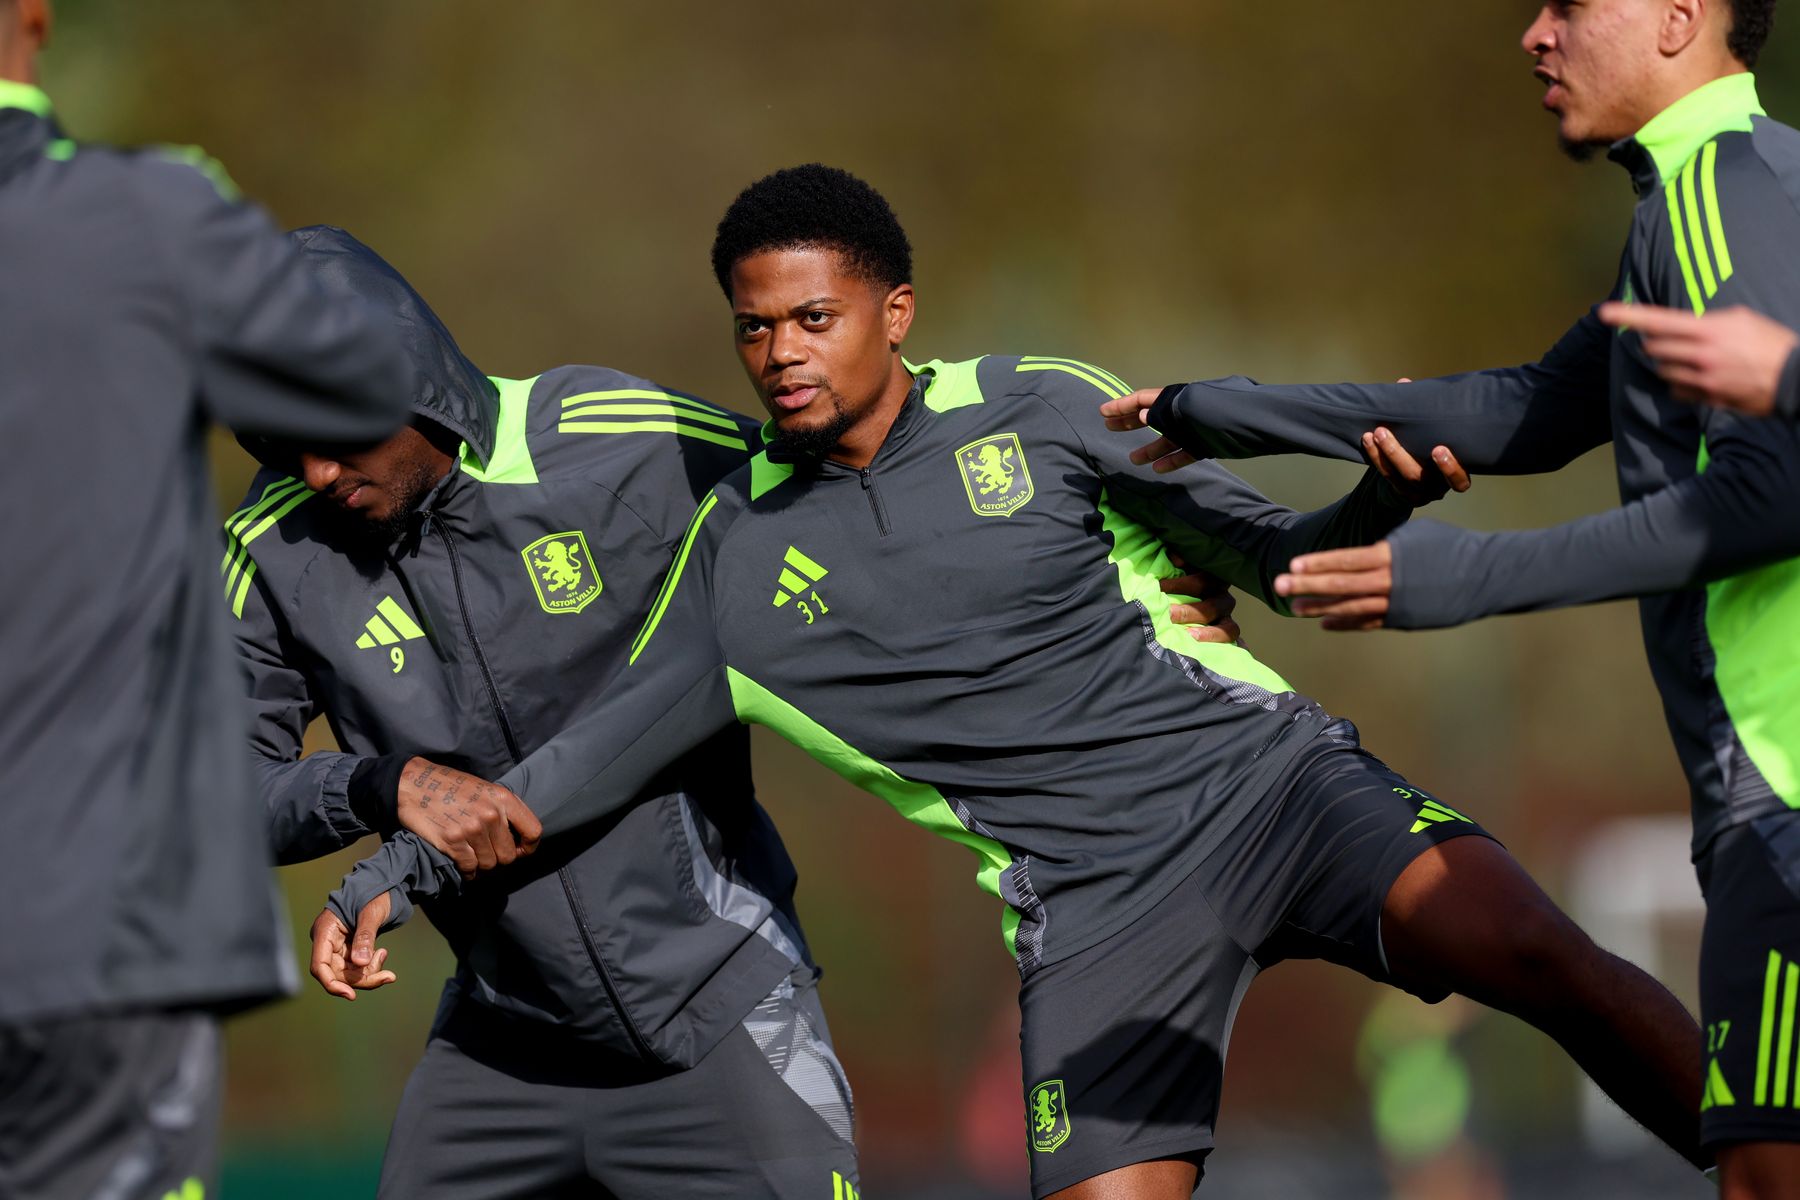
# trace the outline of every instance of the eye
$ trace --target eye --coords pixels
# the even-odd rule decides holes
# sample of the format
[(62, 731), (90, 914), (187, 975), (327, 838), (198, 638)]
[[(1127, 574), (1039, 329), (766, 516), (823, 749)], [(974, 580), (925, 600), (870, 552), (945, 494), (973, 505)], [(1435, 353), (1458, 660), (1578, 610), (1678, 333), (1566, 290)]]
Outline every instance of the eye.
[(804, 322), (809, 325), (817, 327), (829, 322), (832, 314), (819, 310), (813, 310), (804, 314)]
[(746, 339), (754, 336), (763, 331), (766, 327), (761, 321), (745, 319), (737, 322), (737, 331), (740, 338)]

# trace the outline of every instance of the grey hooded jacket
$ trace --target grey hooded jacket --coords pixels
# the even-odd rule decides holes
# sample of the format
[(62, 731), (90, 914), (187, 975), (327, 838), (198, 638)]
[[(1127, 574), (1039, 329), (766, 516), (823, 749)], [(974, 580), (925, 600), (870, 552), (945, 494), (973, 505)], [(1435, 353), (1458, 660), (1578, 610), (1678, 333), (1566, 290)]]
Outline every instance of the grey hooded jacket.
[[(463, 458), (392, 544), (375, 544), (300, 482), (265, 469), (227, 529), (233, 546), (222, 588), (252, 682), (254, 765), (282, 862), (317, 857), (373, 832), (393, 832), (391, 765), (415, 754), (489, 779), (504, 774), (610, 689), (699, 498), (760, 446), (753, 422), (695, 399), (602, 367), (562, 367), (528, 380), (488, 380), (469, 362), (423, 300), (390, 265), (341, 230), (317, 228), (296, 233), (312, 266), (390, 313), (427, 378), (414, 410), (464, 439)], [(480, 1003), (557, 1026), (622, 1053), (682, 1067), (694, 1063), (807, 956), (791, 902), (795, 871), (751, 789), (746, 738), (733, 729), (674, 763), (643, 788), (641, 805), (569, 838), (545, 841), (536, 854), (427, 910), (459, 956), (454, 989)], [(322, 713), (343, 750), (299, 757), (304, 727)]]
[(242, 689), (215, 593), (220, 551), (206, 452), (209, 421), (254, 433), (364, 442), (388, 436), (403, 419), (413, 374), (390, 329), (349, 296), (322, 289), (262, 213), (237, 201), (216, 166), (197, 156), (80, 146), (60, 136), (42, 91), (0, 80), (0, 440), (10, 460), (0, 479), (8, 567), (0, 575), (0, 807), (7, 829), (0, 907), (12, 918), (0, 940), (0, 1022), (84, 1012), (246, 1005), (293, 987), (296, 973), (272, 882), (264, 823), (253, 806), (243, 755)]

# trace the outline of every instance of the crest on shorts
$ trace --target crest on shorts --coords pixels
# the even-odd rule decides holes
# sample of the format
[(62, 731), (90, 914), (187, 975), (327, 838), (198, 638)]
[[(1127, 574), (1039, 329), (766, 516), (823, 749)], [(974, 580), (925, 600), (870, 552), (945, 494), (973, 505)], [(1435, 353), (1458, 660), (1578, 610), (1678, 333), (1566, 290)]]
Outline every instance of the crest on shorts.
[(1066, 1096), (1062, 1079), (1039, 1083), (1031, 1091), (1028, 1098), (1028, 1119), (1031, 1130), (1031, 1144), (1034, 1151), (1052, 1153), (1067, 1140), (1071, 1131), (1070, 1120), (1066, 1110)]
[(581, 531), (568, 531), (545, 536), (525, 547), (521, 552), (541, 606), (548, 613), (578, 613), (602, 592), (603, 585), (593, 564), (585, 538)]
[(956, 458), (972, 508), (977, 515), (1008, 517), (1032, 499), (1034, 489), (1020, 441), (1016, 433), (1005, 433), (978, 440), (956, 451)]

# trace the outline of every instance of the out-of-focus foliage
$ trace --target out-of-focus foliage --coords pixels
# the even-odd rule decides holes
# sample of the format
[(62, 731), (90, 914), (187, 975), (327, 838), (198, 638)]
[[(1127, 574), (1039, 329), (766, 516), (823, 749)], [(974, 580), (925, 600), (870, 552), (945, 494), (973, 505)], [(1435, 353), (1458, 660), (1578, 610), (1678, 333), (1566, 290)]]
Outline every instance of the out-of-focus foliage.
[[(565, 362), (603, 361), (746, 408), (726, 316), (706, 261), (712, 227), (739, 186), (778, 166), (819, 159), (863, 173), (893, 201), (915, 242), (920, 314), (908, 347), (913, 359), (1001, 352), (1078, 355), (1144, 384), (1241, 372), (1272, 380), (1417, 375), (1531, 359), (1612, 284), (1632, 198), (1624, 174), (1606, 164), (1580, 169), (1559, 158), (1519, 41), (1530, 3), (1146, 0), (738, 6), (713, 2), (229, 0), (65, 0), (45, 76), (69, 131), (84, 139), (202, 143), (286, 224), (341, 223), (378, 248), (413, 279), (488, 372), (520, 376)], [(803, 870), (802, 909), (821, 962), (838, 1043), (858, 1091), (867, 1185), (974, 1174), (1006, 1183), (1022, 1171), (1011, 967), (999, 945), (996, 907), (972, 886), (973, 865), (775, 742), (758, 744), (759, 783)], [(1343, 638), (1257, 612), (1243, 621), (1257, 652), (1362, 730), (1367, 744), (1426, 787), (1482, 818), (1552, 888), (1582, 830), (1613, 814), (1680, 811), (1686, 802), (1628, 606), (1612, 605), (1444, 633)], [(315, 991), (234, 1024), (228, 1136), (234, 1146), (296, 1144), (311, 1163), (378, 1147), (449, 961), (423, 921), (393, 939), (400, 985), (346, 1006)], [(1345, 973), (1305, 964), (1276, 971), (1249, 994), (1232, 1047), (1225, 1146), (1241, 1124), (1329, 1127), (1357, 1136), (1366, 1119), (1351, 1048), (1372, 988)], [(1543, 1038), (1495, 1018), (1471, 1039), (1476, 1134), (1499, 1146), (1568, 1139), (1572, 1071)], [(1614, 503), (1610, 457), (1600, 451), (1553, 479), (1483, 481), (1439, 515), (1481, 527), (1542, 524)], [(1249, 465), (1245, 473), (1283, 500), (1313, 505), (1350, 485), (1354, 470), (1287, 460)], [(1790, 13), (1759, 74), (1775, 115), (1800, 118), (1800, 13)], [(344, 859), (285, 872), (299, 944)], [(236, 500), (251, 468), (225, 440), (217, 456), (222, 505)]]

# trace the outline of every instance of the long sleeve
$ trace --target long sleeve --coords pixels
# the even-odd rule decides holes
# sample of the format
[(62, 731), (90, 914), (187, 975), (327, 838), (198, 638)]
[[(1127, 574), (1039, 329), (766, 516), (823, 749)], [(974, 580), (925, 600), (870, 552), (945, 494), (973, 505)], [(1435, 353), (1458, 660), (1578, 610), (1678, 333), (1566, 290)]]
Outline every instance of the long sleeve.
[(165, 160), (143, 171), (139, 199), (149, 211), (150, 231), (180, 285), (199, 362), (200, 393), (211, 416), (239, 433), (350, 443), (379, 441), (403, 425), (423, 384), (393, 325), (352, 295), (323, 287), (296, 251), (259, 209), (222, 193), (214, 180), (193, 165)]
[(1361, 462), (1360, 435), (1383, 424), (1422, 462), (1436, 445), (1447, 445), (1469, 471), (1490, 474), (1523, 474), (1553, 471), (1612, 438), (1607, 399), (1610, 332), (1590, 310), (1535, 364), (1393, 384), (1264, 385), (1240, 376), (1166, 388), (1151, 411), (1150, 424), (1198, 457), (1229, 459), (1297, 452)]
[[(709, 495), (697, 510), (643, 629), (634, 641), (629, 665), (598, 703), (574, 718), (562, 732), (497, 781), (518, 794), (541, 820), (545, 837), (564, 833), (622, 810), (678, 758), (737, 721), (724, 658), (715, 634), (711, 591), (712, 559), (729, 518), (718, 512), (717, 495)], [(404, 829), (354, 869), (327, 903), (348, 924), (372, 898), (395, 888), (419, 900), (455, 891), (461, 883), (450, 859)]]
[(1409, 517), (1412, 510), (1371, 470), (1348, 495), (1321, 509), (1305, 513), (1272, 502), (1240, 478), (1212, 462), (1203, 462), (1161, 477), (1129, 462), (1132, 440), (1106, 430), (1097, 405), (1101, 398), (1089, 390), (1044, 395), (1069, 423), (1103, 481), (1108, 501), (1128, 516), (1156, 532), (1165, 544), (1180, 551), (1190, 567), (1214, 573), (1285, 614), (1288, 602), (1274, 594), (1273, 581), (1298, 554), (1378, 542)]
[(1776, 416), (1792, 421), (1800, 420), (1800, 347), (1789, 356), (1782, 373), (1776, 396)]
[(1800, 552), (1800, 430), (1790, 421), (1747, 419), (1720, 412), (1707, 417), (1709, 463), (1705, 471), (1624, 506), (1546, 529), (1484, 533), (1421, 521), (1389, 536), (1394, 555), (1393, 597), (1386, 623), (1395, 628), (1423, 629), (1454, 625), (1495, 614), (1531, 611), (1676, 590), (1727, 577)]
[(245, 674), (251, 713), (250, 750), (254, 785), (267, 810), (272, 848), (278, 863), (286, 864), (310, 860), (336, 851), (375, 831), (352, 810), (350, 791), (352, 776), (365, 764), (377, 761), (350, 754), (322, 751), (301, 758), (304, 730), (320, 710), (302, 672), (293, 665), (295, 654), (263, 591), (262, 579), (256, 577), (248, 589), (240, 618), (233, 623), (237, 655)]

